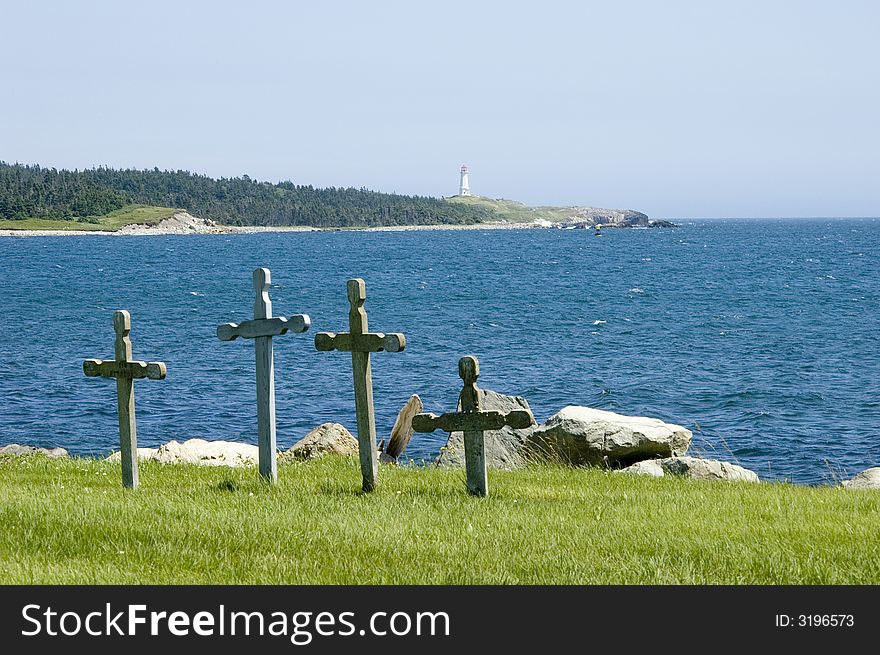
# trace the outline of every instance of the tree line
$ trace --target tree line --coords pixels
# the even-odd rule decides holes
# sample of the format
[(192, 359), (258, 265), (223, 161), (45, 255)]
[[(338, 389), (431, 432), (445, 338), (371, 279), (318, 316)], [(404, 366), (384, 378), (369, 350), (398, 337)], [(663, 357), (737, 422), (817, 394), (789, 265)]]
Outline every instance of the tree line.
[(488, 208), (451, 203), (439, 198), (382, 193), (360, 188), (315, 188), (310, 185), (298, 185), (288, 181), (279, 183), (260, 182), (247, 176), (215, 179), (187, 171), (116, 169), (104, 167), (75, 171), (0, 162), (0, 218), (9, 219), (39, 218), (68, 219), (96, 222), (99, 217), (132, 203), (183, 209), (194, 215), (228, 225), (295, 225), (325, 227), (475, 223), (493, 219)]
[(100, 216), (123, 207), (128, 202), (124, 194), (111, 188), (94, 183), (78, 172), (41, 168), (37, 166), (10, 165), (0, 162), (0, 219), (13, 219), (41, 218), (46, 219), (86, 219), (93, 216)]

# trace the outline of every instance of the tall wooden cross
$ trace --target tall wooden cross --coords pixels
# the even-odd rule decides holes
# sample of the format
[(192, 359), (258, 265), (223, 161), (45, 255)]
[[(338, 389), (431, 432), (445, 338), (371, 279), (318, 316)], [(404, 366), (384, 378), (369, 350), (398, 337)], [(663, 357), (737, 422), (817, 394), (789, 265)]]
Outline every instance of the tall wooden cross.
[(223, 341), (231, 341), (239, 337), (254, 339), (256, 356), (257, 408), (259, 460), (259, 474), (274, 484), (277, 480), (276, 432), (273, 346), (272, 337), (282, 335), (290, 331), (297, 333), (305, 332), (312, 325), (308, 315), (293, 315), (288, 318), (272, 316), (272, 304), (268, 294), (271, 278), (269, 268), (257, 268), (253, 274), (253, 284), (256, 295), (254, 306), (254, 319), (237, 324), (233, 323), (223, 324), (217, 327), (217, 337)]
[(477, 496), (488, 497), (488, 486), (484, 439), (484, 430), (498, 430), (506, 426), (518, 429), (526, 428), (534, 424), (534, 418), (529, 410), (514, 410), (506, 414), (495, 410), (481, 411), (479, 391), (475, 384), (480, 372), (477, 357), (467, 356), (459, 359), (459, 375), (464, 383), (460, 396), (460, 412), (446, 413), (439, 416), (426, 413), (416, 415), (411, 422), (415, 432), (431, 432), (439, 428), (448, 432), (463, 431), (464, 437), (467, 483), (468, 492)]
[(351, 352), (360, 461), (363, 480), (362, 488), (366, 492), (372, 491), (378, 484), (378, 471), (376, 447), (376, 433), (370, 359), (370, 352), (399, 352), (404, 350), (406, 344), (405, 335), (401, 333), (368, 333), (368, 319), (364, 306), (366, 295), (364, 279), (354, 278), (347, 281), (347, 291), (350, 308), (349, 315), (350, 333), (324, 332), (315, 334), (315, 348), (320, 351), (340, 351)]
[(135, 489), (139, 484), (138, 475), (136, 422), (133, 379), (145, 379), (160, 380), (166, 377), (166, 365), (162, 362), (146, 362), (133, 360), (131, 340), (129, 336), (131, 328), (131, 316), (125, 309), (114, 312), (113, 321), (115, 335), (115, 360), (86, 359), (83, 363), (83, 369), (86, 376), (93, 377), (116, 377), (117, 397), (123, 487)]

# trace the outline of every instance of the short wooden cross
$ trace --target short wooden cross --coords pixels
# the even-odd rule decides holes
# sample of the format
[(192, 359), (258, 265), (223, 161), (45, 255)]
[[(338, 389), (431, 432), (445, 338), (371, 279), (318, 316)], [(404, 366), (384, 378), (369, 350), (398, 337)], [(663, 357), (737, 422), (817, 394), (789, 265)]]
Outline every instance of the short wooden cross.
[(459, 375), (464, 383), (459, 402), (461, 412), (443, 413), (439, 416), (432, 414), (417, 414), (412, 421), (412, 426), (415, 432), (431, 432), (439, 428), (448, 432), (463, 431), (464, 437), (467, 483), (468, 492), (475, 496), (488, 497), (488, 486), (484, 439), (484, 430), (498, 430), (506, 426), (518, 429), (526, 428), (534, 424), (534, 418), (529, 410), (514, 410), (506, 414), (499, 411), (481, 411), (479, 391), (475, 384), (480, 372), (477, 357), (467, 356), (459, 359)]
[(129, 312), (124, 309), (114, 312), (113, 321), (115, 335), (115, 360), (88, 359), (83, 362), (84, 375), (91, 377), (116, 377), (117, 397), (123, 487), (135, 489), (139, 484), (138, 475), (136, 422), (133, 379), (145, 379), (160, 380), (166, 377), (166, 365), (162, 362), (146, 362), (132, 360), (132, 343), (129, 336), (131, 328), (131, 320)]
[(276, 432), (274, 376), (273, 336), (279, 336), (291, 331), (297, 333), (305, 332), (310, 327), (311, 321), (308, 315), (293, 315), (288, 318), (272, 316), (272, 304), (268, 294), (271, 278), (269, 268), (257, 268), (253, 274), (253, 284), (256, 295), (254, 306), (254, 319), (237, 324), (231, 323), (220, 325), (217, 329), (217, 337), (223, 341), (231, 341), (239, 337), (254, 339), (256, 356), (257, 409), (259, 459), (259, 474), (274, 484), (277, 480)]
[(347, 281), (347, 291), (350, 308), (349, 315), (350, 333), (323, 332), (315, 334), (315, 348), (320, 351), (338, 351), (351, 352), (360, 461), (365, 492), (371, 491), (378, 485), (378, 471), (376, 447), (376, 433), (370, 359), (370, 352), (399, 352), (404, 350), (406, 344), (405, 335), (401, 333), (368, 333), (368, 319), (364, 306), (366, 295), (364, 279), (356, 278)]

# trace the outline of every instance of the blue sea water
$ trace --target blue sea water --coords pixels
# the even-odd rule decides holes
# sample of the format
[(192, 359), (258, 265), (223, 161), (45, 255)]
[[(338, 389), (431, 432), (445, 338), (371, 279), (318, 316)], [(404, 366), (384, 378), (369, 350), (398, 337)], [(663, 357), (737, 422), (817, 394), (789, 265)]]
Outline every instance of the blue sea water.
[[(370, 330), (407, 333), (406, 351), (372, 356), (378, 435), (386, 437), (400, 408), (412, 393), (420, 394), (430, 412), (453, 409), (460, 387), (456, 363), (463, 354), (475, 354), (481, 362), (481, 386), (527, 397), (539, 423), (567, 404), (580, 404), (682, 424), (695, 432), (694, 452), (739, 462), (764, 478), (823, 484), (880, 463), (880, 219), (687, 221), (677, 230), (609, 230), (597, 239), (590, 230), (511, 230), (281, 233), (138, 237), (48, 237), (0, 239), (3, 327), (0, 331), (0, 442), (65, 446), (75, 454), (103, 455), (118, 447), (114, 383), (82, 375), (83, 358), (113, 358), (112, 311), (130, 310), (135, 358), (167, 362), (167, 380), (136, 382), (139, 446), (197, 437), (256, 442), (253, 343), (218, 341), (216, 325), (252, 318), (251, 270), (260, 265), (272, 269), (274, 314), (308, 313), (313, 321), (309, 333), (275, 338), (278, 442), (285, 449), (321, 422), (338, 421), (355, 431), (350, 355), (314, 351), (314, 332), (347, 330), (346, 279), (365, 277)], [(416, 460), (431, 458), (445, 441), (445, 434), (416, 435), (407, 454)]]

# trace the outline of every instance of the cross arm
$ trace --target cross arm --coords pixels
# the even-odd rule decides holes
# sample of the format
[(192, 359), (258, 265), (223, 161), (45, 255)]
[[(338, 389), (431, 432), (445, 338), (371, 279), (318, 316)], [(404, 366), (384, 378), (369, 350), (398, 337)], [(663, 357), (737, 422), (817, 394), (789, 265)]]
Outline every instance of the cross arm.
[(393, 352), (399, 352), (404, 350), (406, 345), (405, 335), (401, 333), (369, 333), (355, 335), (354, 340), (351, 333), (320, 332), (315, 335), (315, 346), (318, 351), (330, 351), (335, 350), (348, 352), (352, 351), (365, 352), (378, 352), (382, 351)]
[(412, 421), (413, 430), (417, 432), (430, 432), (439, 429), (447, 432), (497, 430), (507, 426), (517, 429), (526, 428), (534, 424), (534, 418), (528, 410), (515, 410), (503, 415), (500, 411), (490, 411), (445, 413), (439, 416), (427, 413), (417, 414)]
[(122, 362), (112, 360), (108, 361), (97, 359), (88, 359), (83, 362), (83, 371), (87, 377), (107, 377), (160, 380), (165, 379), (167, 372), (166, 364), (162, 362), (128, 361)]
[(295, 315), (288, 318), (282, 317), (277, 317), (266, 319), (256, 319), (245, 321), (239, 324), (233, 323), (223, 324), (217, 327), (217, 337), (223, 341), (230, 341), (239, 337), (248, 338), (269, 337), (282, 335), (289, 331), (299, 333), (307, 331), (312, 323), (309, 315)]

